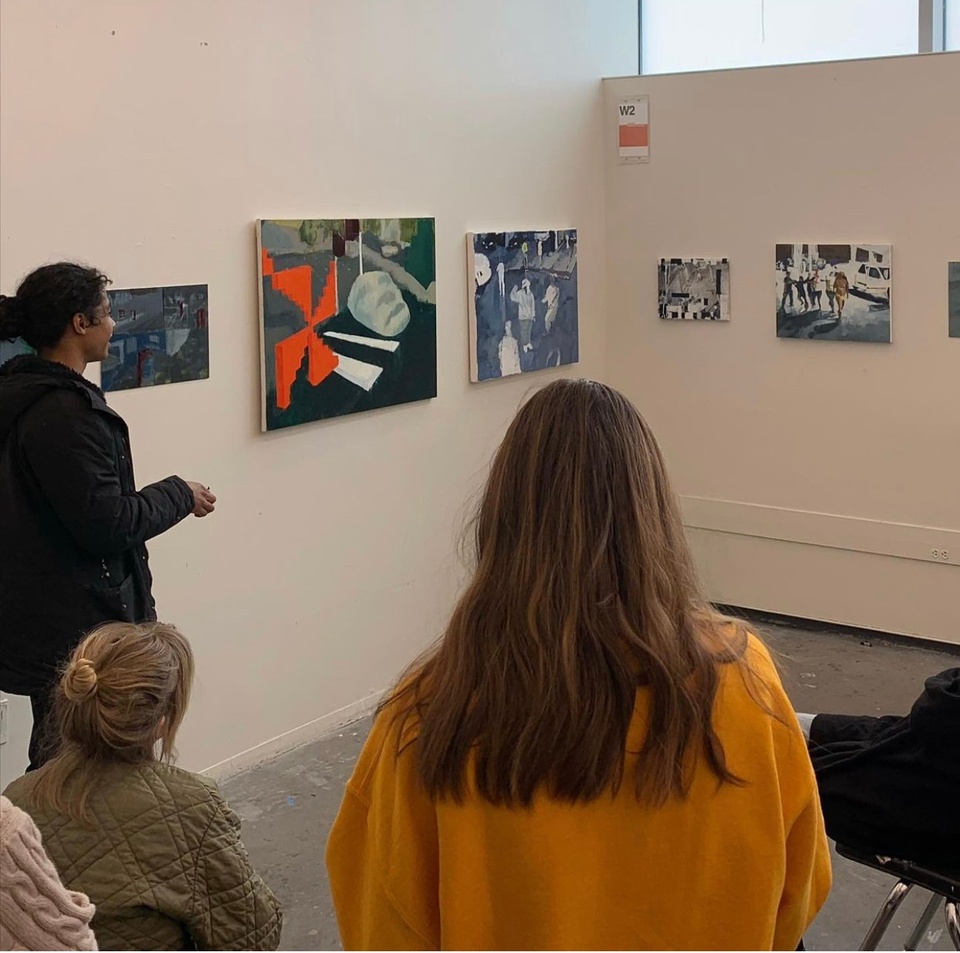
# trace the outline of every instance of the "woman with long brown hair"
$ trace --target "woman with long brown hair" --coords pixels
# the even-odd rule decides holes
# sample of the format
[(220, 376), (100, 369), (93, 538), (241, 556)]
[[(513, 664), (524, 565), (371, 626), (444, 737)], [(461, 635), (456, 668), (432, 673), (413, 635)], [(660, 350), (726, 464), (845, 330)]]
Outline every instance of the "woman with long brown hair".
[(43, 767), (11, 783), (4, 795), (34, 818), (47, 851), (69, 889), (85, 893), (97, 907), (92, 925), (101, 950), (277, 949), (282, 921), (278, 900), (252, 868), (240, 839), (240, 823), (212, 781), (173, 766), (174, 742), (189, 702), (195, 662), (188, 641), (174, 627), (157, 622), (141, 624), (117, 622), (103, 625), (81, 641), (67, 665), (57, 688), (54, 710), (59, 728), (59, 750)]
[(700, 593), (676, 503), (655, 438), (637, 410), (617, 391), (592, 381), (558, 380), (538, 392), (520, 409), (495, 457), (475, 523), (476, 567), (439, 644), (404, 676), (382, 705), (348, 788), (328, 844), (327, 863), (342, 938), (347, 948), (597, 949), (794, 949), (829, 892), (830, 862), (815, 782), (802, 733), (765, 647), (739, 624), (718, 615)]

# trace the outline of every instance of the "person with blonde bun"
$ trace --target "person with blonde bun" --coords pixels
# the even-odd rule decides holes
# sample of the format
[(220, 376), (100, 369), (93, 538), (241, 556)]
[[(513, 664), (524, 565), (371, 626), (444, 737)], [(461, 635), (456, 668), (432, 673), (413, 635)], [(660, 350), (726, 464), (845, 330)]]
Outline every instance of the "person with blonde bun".
[(212, 780), (173, 766), (174, 743), (188, 705), (195, 662), (187, 639), (172, 626), (157, 622), (138, 624), (117, 622), (103, 625), (80, 642), (61, 676), (54, 703), (59, 736), (57, 754), (41, 768), (14, 781), (4, 793), (14, 804), (31, 814), (41, 833), (47, 850), (69, 889), (85, 893), (98, 908), (92, 924), (101, 950), (277, 949), (283, 917), (277, 899), (253, 869), (240, 838), (240, 822)]

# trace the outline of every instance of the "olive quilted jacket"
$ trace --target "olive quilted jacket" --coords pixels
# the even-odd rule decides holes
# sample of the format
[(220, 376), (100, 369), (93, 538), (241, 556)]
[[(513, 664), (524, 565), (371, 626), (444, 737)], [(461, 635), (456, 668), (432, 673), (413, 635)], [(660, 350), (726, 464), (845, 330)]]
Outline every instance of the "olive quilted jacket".
[(41, 832), (44, 846), (68, 889), (85, 893), (97, 907), (92, 924), (100, 950), (275, 950), (279, 945), (282, 916), (278, 901), (252, 867), (240, 839), (240, 822), (211, 780), (159, 762), (142, 765), (113, 764), (104, 768), (87, 802), (91, 825), (36, 807), (32, 790), (43, 769), (12, 782), (4, 793), (13, 803), (31, 815)]

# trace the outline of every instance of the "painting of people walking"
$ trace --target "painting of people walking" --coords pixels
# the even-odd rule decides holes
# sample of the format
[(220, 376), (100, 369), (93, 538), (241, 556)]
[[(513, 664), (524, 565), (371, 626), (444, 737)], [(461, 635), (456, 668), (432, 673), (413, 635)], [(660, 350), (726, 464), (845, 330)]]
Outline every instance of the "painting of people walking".
[(890, 245), (864, 244), (801, 244), (776, 244), (775, 277), (778, 337), (880, 343), (891, 343), (891, 306), (892, 250)]
[(184, 285), (165, 287), (108, 290), (112, 317), (116, 323), (107, 358), (101, 363), (101, 387), (105, 392), (205, 379), (209, 377), (208, 285)]
[(658, 273), (659, 317), (666, 320), (730, 321), (730, 283), (729, 264), (727, 259), (673, 259), (660, 259)]
[(478, 382), (579, 362), (577, 274), (577, 229), (556, 230), (470, 233), (467, 237), (468, 274), (472, 275), (471, 292), (468, 296), (471, 381)]
[(261, 288), (262, 429), (266, 431), (435, 397), (437, 393), (435, 224), (432, 218), (369, 219), (259, 220), (257, 226)]
[(949, 336), (953, 338), (960, 338), (960, 262), (951, 262), (948, 266), (948, 324)]

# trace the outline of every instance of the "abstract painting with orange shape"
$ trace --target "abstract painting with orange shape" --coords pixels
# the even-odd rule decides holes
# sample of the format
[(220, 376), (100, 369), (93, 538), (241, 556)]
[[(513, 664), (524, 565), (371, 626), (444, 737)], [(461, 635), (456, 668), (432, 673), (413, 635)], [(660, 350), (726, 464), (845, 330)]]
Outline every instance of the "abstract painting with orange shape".
[(435, 397), (437, 392), (436, 301), (434, 220), (429, 218), (385, 219), (259, 220), (257, 229), (261, 286), (262, 430), (269, 431), (313, 421)]

